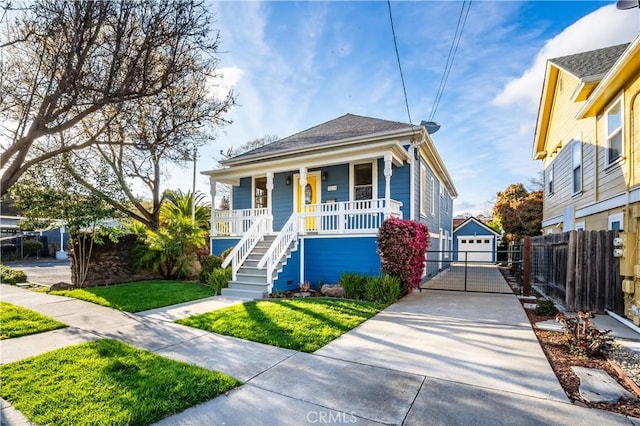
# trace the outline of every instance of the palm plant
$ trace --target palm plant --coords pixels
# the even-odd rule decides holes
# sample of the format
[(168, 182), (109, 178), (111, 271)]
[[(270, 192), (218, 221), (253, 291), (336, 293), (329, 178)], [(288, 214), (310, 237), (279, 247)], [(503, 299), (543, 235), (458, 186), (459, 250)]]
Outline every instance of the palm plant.
[[(161, 208), (160, 217), (160, 226), (158, 230), (146, 230), (145, 239), (146, 250), (140, 259), (140, 263), (150, 266), (164, 277), (170, 279), (182, 278), (192, 276), (195, 272), (194, 267), (198, 251), (206, 248), (206, 237), (210, 228), (210, 207), (204, 201), (204, 194), (196, 193), (178, 191), (174, 193), (169, 193)], [(192, 221), (192, 208), (195, 204), (194, 219)]]

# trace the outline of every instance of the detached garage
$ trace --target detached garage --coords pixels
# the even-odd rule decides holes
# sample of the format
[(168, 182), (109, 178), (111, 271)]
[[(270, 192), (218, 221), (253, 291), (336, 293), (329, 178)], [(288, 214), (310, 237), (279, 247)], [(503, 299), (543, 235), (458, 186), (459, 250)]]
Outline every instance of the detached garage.
[(487, 262), (494, 263), (498, 260), (496, 256), (498, 233), (474, 217), (470, 217), (453, 230), (454, 258), (457, 261), (465, 261), (465, 255), (468, 262)]

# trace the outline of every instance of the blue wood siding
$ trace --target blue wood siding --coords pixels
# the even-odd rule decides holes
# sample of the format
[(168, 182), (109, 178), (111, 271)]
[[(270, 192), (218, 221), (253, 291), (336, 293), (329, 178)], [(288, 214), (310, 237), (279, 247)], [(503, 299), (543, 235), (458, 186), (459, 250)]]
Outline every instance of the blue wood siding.
[(211, 249), (210, 253), (216, 256), (220, 256), (222, 252), (231, 247), (235, 246), (240, 240), (239, 238), (217, 238), (217, 237), (211, 240)]
[[(279, 231), (289, 218), (291, 216), (293, 205), (293, 194), (294, 188), (293, 175), (297, 171), (293, 171), (289, 172), (279, 173), (274, 174), (274, 188), (272, 194), (272, 201), (273, 227), (274, 231)], [(287, 186), (286, 184), (287, 177), (291, 179), (291, 183)]]
[[(400, 167), (392, 166), (391, 187), (391, 198), (402, 203), (401, 209), (403, 214), (403, 219), (410, 219), (410, 210), (411, 206), (410, 197), (410, 164), (405, 163)], [(382, 171), (383, 181), (383, 190), (382, 197), (384, 197), (384, 175)]]
[(440, 268), (444, 268), (449, 266), (448, 263), (443, 262), (442, 265), (439, 264), (440, 254), (438, 251), (439, 245), (439, 238), (430, 238), (430, 245), (428, 249), (426, 257), (427, 259), (425, 269), (426, 267), (426, 279), (434, 276), (438, 273)]
[[(322, 187), (322, 202), (325, 203), (329, 200), (333, 200), (337, 202), (344, 202), (349, 201), (349, 164), (341, 164), (343, 165), (338, 165), (326, 167), (320, 170), (327, 173), (327, 179), (321, 183)], [(334, 191), (329, 191), (330, 186), (336, 187)]]
[(252, 177), (240, 178), (240, 185), (232, 187), (233, 194), (232, 199), (233, 204), (232, 209), (236, 210), (243, 209), (247, 209), (252, 208)]
[(319, 283), (328, 284), (337, 283), (342, 273), (347, 272), (357, 273), (377, 276), (380, 275), (380, 260), (377, 250), (376, 237), (354, 237), (344, 238), (304, 238), (304, 268), (305, 280), (315, 285)]
[(279, 273), (277, 278), (274, 282), (272, 292), (296, 290), (299, 289), (300, 279), (300, 250), (298, 250), (291, 252), (291, 257), (287, 259), (287, 263), (283, 266), (283, 270)]

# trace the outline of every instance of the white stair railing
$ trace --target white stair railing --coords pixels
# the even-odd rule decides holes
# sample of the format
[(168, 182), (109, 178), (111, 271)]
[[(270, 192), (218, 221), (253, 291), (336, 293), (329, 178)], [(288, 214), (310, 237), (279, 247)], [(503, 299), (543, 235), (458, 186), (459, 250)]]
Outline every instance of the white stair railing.
[(267, 275), (268, 291), (271, 292), (273, 281), (273, 276), (276, 269), (279, 265), (281, 261), (287, 253), (291, 244), (298, 240), (298, 214), (294, 212), (282, 228), (269, 248), (258, 264), (258, 268), (263, 269), (266, 264), (267, 270)]
[(271, 232), (271, 226), (272, 216), (268, 215), (263, 215), (258, 217), (246, 232), (242, 239), (237, 244), (227, 257), (226, 257), (221, 266), (226, 268), (231, 262), (232, 268), (232, 279), (235, 281), (237, 277), (237, 272), (253, 249), (264, 237), (267, 233)]

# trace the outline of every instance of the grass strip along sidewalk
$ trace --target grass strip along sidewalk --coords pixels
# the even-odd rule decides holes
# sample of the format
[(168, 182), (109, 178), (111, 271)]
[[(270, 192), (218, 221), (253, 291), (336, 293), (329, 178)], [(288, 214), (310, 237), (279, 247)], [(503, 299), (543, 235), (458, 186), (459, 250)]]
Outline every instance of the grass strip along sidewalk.
[(48, 294), (70, 297), (113, 308), (128, 312), (138, 312), (214, 296), (215, 294), (211, 287), (191, 282), (167, 281), (144, 281), (100, 287), (53, 291)]
[(371, 317), (381, 310), (384, 306), (366, 302), (337, 299), (317, 299), (288, 299), (269, 301), (256, 301), (232, 306), (207, 313), (197, 315), (176, 321), (181, 324), (217, 333), (280, 347), (307, 352), (313, 352)]
[(0, 395), (11, 403), (31, 421), (40, 424), (83, 425), (147, 425), (199, 403), (209, 400), (241, 384), (237, 380), (218, 372), (165, 358), (115, 340), (99, 340), (57, 350), (9, 364), (0, 366)]
[(51, 318), (40, 314), (29, 309), (6, 302), (0, 302), (0, 340), (29, 335), (53, 330), (66, 327), (68, 326)]

